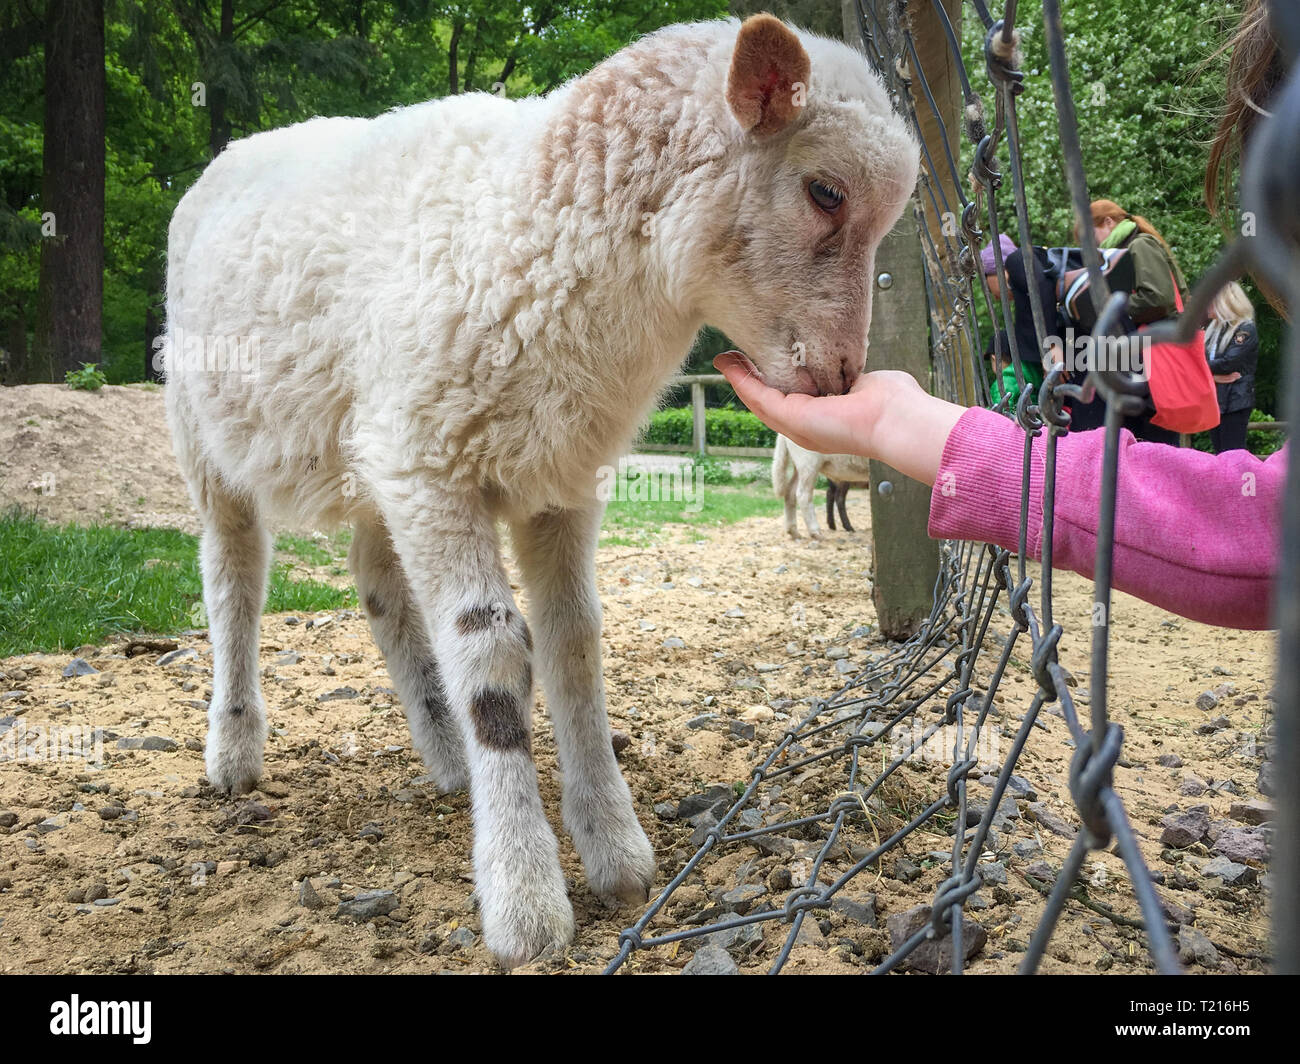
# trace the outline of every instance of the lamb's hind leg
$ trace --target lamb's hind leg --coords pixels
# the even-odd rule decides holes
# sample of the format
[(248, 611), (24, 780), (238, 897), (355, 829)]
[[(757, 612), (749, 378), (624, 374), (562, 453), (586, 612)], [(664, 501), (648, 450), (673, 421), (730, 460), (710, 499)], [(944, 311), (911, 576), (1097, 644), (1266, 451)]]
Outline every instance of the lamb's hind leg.
[(601, 658), (601, 608), (596, 587), (594, 557), (601, 507), (585, 510), (547, 511), (512, 526), (513, 538), (529, 596), (530, 612), (538, 638), (538, 665), (555, 731), (563, 777), (563, 818), (582, 859), (592, 890), (606, 902), (644, 903), (655, 874), (654, 853), (636, 817), (629, 789), (614, 758), (607, 716)]
[(355, 524), (349, 563), (356, 582), (359, 599), (369, 619), (372, 634), (387, 663), (389, 673), (404, 705), (413, 740), (440, 791), (447, 792), (468, 786), (469, 776), (462, 735), (448, 705), (445, 690), (423, 616), (416, 608), (386, 527), (376, 520), (361, 519)]
[(194, 491), (203, 524), (200, 551), (205, 603), (213, 652), (213, 694), (209, 708), (209, 727), (206, 746), (206, 769), (209, 782), (221, 790), (239, 793), (252, 789), (262, 774), (266, 727), (266, 716), (258, 675), (259, 624), (265, 596), (271, 541), (250, 499), (231, 494), (213, 478), (206, 478)]

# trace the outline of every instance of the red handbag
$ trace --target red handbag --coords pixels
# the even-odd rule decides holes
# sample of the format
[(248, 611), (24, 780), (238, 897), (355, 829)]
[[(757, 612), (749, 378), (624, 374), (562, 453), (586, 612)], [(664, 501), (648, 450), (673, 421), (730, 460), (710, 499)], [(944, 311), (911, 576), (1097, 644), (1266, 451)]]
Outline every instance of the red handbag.
[[(1209, 430), (1221, 423), (1216, 386), (1205, 355), (1203, 330), (1198, 330), (1192, 340), (1186, 343), (1161, 342), (1152, 344), (1147, 354), (1148, 388), (1157, 412), (1150, 419), (1152, 424), (1171, 431), (1190, 434)], [(1181, 315), (1183, 306), (1176, 279), (1173, 279), (1176, 309)]]

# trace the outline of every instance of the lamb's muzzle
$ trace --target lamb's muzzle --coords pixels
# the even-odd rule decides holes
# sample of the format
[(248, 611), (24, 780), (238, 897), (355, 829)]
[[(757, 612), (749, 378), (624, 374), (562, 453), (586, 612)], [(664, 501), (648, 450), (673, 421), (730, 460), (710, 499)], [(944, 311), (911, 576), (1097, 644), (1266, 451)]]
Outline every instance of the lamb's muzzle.
[[(846, 47), (762, 17), (669, 27), (640, 40), (545, 98), (513, 101), (476, 93), (397, 110), (373, 119), (319, 119), (231, 144), (177, 206), (169, 234), (167, 403), (176, 451), (204, 525), (202, 567), (215, 656), (206, 767), (213, 785), (238, 792), (260, 778), (266, 722), (257, 669), (257, 636), (269, 551), (264, 520), (274, 513), (313, 527), (353, 522), (352, 572), (421, 753), (441, 787), (471, 787), (477, 888), (486, 943), (508, 965), (570, 940), (573, 923), (554, 836), (543, 812), (531, 753), (533, 666), (546, 691), (563, 778), (563, 815), (593, 892), (610, 903), (644, 901), (655, 874), (653, 855), (610, 747), (600, 656), (601, 617), (594, 572), (602, 469), (617, 464), (705, 322), (724, 330), (774, 387), (834, 394), (849, 387), (866, 348), (874, 249), (900, 213), (916, 179), (917, 150), (864, 57)], [(506, 522), (529, 595), (529, 626), (515, 603), (498, 541), (497, 522)], [(230, 344), (255, 356), (226, 371)]]

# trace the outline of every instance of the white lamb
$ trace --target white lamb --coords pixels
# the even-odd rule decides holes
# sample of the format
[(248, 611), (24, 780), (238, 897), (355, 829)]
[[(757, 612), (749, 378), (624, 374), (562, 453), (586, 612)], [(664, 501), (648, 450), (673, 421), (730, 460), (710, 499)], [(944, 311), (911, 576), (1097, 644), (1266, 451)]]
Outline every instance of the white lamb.
[(772, 483), (775, 494), (783, 499), (785, 530), (793, 538), (799, 538), (797, 513), (802, 512), (809, 538), (820, 539), (820, 530), (812, 501), (818, 475), (825, 475), (830, 483), (827, 494), (827, 518), (830, 529), (834, 530), (833, 504), (838, 503), (842, 522), (846, 531), (852, 531), (845, 508), (848, 486), (853, 484), (870, 485), (869, 460), (859, 456), (844, 454), (828, 455), (806, 449), (778, 433), (772, 465)]
[[(422, 756), (442, 789), (471, 787), (477, 889), (486, 943), (507, 966), (571, 939), (574, 923), (554, 836), (540, 801), (530, 742), (534, 656), (552, 715), (564, 783), (563, 817), (596, 895), (611, 902), (644, 903), (656, 865), (613, 754), (605, 711), (594, 553), (602, 515), (600, 470), (625, 453), (704, 322), (725, 330), (771, 384), (787, 391), (843, 393), (863, 368), (874, 248), (899, 215), (916, 179), (917, 148), (861, 54), (759, 16), (668, 28), (642, 39), (546, 97), (513, 101), (476, 93), (397, 110), (374, 119), (318, 119), (237, 142), (215, 160), (178, 206), (169, 232), (167, 406), (177, 454), (204, 526), (201, 559), (215, 663), (206, 758), (210, 782), (234, 793), (254, 786), (262, 772), (266, 717), (258, 679), (258, 626), (269, 556), (265, 517), (276, 513), (318, 526), (353, 523), (352, 573)], [(524, 577), (535, 639), (514, 601), (502, 561), (497, 521), (507, 524)]]

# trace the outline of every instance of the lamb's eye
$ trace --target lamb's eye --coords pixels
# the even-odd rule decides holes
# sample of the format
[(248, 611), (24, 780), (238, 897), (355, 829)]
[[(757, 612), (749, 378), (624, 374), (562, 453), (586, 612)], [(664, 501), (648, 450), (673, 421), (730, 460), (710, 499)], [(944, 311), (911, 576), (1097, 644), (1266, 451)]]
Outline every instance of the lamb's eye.
[(838, 189), (822, 181), (814, 180), (809, 183), (808, 190), (810, 197), (819, 208), (829, 214), (835, 213), (844, 200), (844, 195)]

